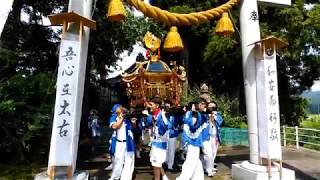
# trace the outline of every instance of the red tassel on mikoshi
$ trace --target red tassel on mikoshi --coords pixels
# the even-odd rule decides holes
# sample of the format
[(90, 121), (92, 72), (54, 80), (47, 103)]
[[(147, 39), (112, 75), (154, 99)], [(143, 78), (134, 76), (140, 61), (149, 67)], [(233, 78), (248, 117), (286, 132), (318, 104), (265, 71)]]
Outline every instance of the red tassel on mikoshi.
[(160, 55), (160, 48), (158, 48), (158, 58), (159, 60), (161, 56)]

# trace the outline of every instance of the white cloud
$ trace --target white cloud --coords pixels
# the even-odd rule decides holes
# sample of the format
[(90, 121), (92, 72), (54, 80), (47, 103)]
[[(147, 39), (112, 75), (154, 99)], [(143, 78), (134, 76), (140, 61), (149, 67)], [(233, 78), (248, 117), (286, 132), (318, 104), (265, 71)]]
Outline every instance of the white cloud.
[[(57, 33), (62, 30), (62, 26), (50, 26), (51, 24), (49, 18), (46, 16), (42, 16), (41, 25), (45, 26), (49, 26), (47, 27), (50, 28), (55, 32)], [(22, 9), (21, 10), (21, 15), (20, 20), (25, 23), (30, 23), (29, 21), (30, 15), (27, 13)], [(56, 14), (57, 14), (61, 12), (60, 9), (58, 9), (53, 12)], [(32, 7), (30, 6), (26, 7), (32, 10)]]
[(320, 91), (320, 81), (318, 80), (319, 81), (314, 81), (314, 83), (310, 90), (310, 91), (314, 92), (315, 91)]
[[(117, 76), (121, 74), (122, 73), (136, 62), (136, 58), (140, 52), (141, 53), (145, 56), (146, 52), (146, 50), (141, 42), (135, 42), (137, 43), (133, 46), (133, 50), (131, 54), (129, 55), (128, 56), (128, 51), (126, 50), (122, 53), (120, 55), (120, 60), (117, 61), (115, 66), (112, 66), (108, 68), (109, 70), (113, 71), (112, 73), (108, 74), (109, 75), (105, 78), (109, 79)], [(139, 11), (134, 8), (133, 11), (134, 16), (138, 17), (142, 17), (143, 15), (143, 13)], [(149, 3), (149, 0), (146, 0), (147, 3)], [(117, 67), (119, 68), (116, 68)]]
[(117, 76), (121, 74), (122, 73), (136, 62), (136, 58), (140, 52), (141, 53), (145, 56), (146, 52), (146, 50), (140, 42), (138, 42), (133, 46), (133, 50), (131, 54), (129, 56), (127, 50), (122, 53), (121, 52), (120, 58), (121, 59), (116, 62), (116, 66), (120, 67), (121, 68), (117, 68), (114, 66), (110, 66), (112, 67), (108, 68), (109, 70), (113, 71), (112, 73), (108, 74), (109, 75), (105, 78), (109, 79)]

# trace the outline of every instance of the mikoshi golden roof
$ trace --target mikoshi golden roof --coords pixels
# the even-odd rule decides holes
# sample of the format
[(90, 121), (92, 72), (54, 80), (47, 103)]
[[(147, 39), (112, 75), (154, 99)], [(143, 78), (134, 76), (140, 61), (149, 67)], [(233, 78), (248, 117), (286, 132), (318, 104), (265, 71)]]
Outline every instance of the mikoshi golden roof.
[[(131, 82), (135, 80), (140, 74), (141, 73), (145, 76), (159, 76), (157, 77), (166, 76), (177, 76), (181, 81), (185, 81), (186, 77), (186, 73), (184, 68), (183, 66), (179, 66), (175, 67), (178, 69), (173, 69), (171, 70), (168, 65), (164, 62), (160, 60), (156, 61), (152, 61), (136, 62), (135, 66), (131, 72), (125, 72), (121, 74), (123, 82)], [(177, 72), (179, 69), (181, 72), (179, 75)]]

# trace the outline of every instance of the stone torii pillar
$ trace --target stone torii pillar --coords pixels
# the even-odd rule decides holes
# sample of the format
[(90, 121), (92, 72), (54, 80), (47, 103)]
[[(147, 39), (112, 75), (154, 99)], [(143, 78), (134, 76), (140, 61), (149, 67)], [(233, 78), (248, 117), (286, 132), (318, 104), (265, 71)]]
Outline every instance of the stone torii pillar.
[(250, 162), (254, 164), (259, 164), (259, 152), (258, 129), (257, 111), (256, 82), (256, 70), (254, 48), (254, 43), (260, 40), (260, 28), (259, 24), (258, 3), (259, 2), (265, 5), (274, 6), (287, 6), (291, 5), (291, 0), (242, 0), (240, 10), (240, 23), (242, 50), (243, 68), (243, 72), (245, 93), (246, 107), (246, 111), (248, 122), (248, 128), (250, 151)]
[(96, 29), (96, 22), (91, 20), (92, 12), (92, 4), (93, 0), (70, 0), (69, 2), (68, 13), (63, 13), (49, 16), (52, 25), (63, 25), (63, 30), (60, 47), (58, 75), (56, 87), (56, 99), (50, 147), (48, 167), (47, 173), (46, 171), (35, 176), (36, 180), (61, 179), (88, 180), (88, 173), (75, 171), (76, 167), (79, 137), (81, 114), (82, 116), (82, 102), (84, 90), (84, 86), (89, 39), (90, 29)]
[[(256, 56), (256, 43), (260, 41), (260, 33), (258, 9), (258, 2), (268, 5), (277, 6), (286, 6), (291, 5), (291, 0), (242, 0), (240, 12), (240, 22), (242, 47), (243, 65), (243, 71), (246, 102), (246, 107), (248, 122), (248, 127), (250, 151), (250, 162), (245, 161), (240, 164), (232, 164), (232, 178), (236, 180), (267, 180), (271, 179), (274, 180), (283, 179), (294, 180), (295, 178), (294, 171), (281, 167), (281, 164), (276, 168), (271, 169), (270, 161), (268, 162), (268, 166), (262, 164), (260, 160), (259, 147), (259, 143), (258, 128), (258, 104), (259, 104), (257, 96), (257, 78), (260, 85), (263, 83), (257, 77)], [(260, 152), (271, 151), (268, 149), (260, 149)], [(261, 65), (260, 68), (260, 74), (266, 72), (261, 72)], [(281, 147), (279, 147), (280, 151), (281, 154)], [(260, 118), (261, 116), (261, 110), (260, 112)]]

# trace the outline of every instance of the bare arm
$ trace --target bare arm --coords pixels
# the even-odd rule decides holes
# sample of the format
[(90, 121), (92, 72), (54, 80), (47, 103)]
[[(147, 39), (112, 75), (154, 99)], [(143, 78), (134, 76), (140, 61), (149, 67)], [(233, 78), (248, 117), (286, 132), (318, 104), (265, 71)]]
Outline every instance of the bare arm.
[(115, 122), (112, 126), (113, 130), (114, 128), (115, 130), (120, 128), (123, 122), (124, 118), (123, 119), (122, 115), (119, 115), (117, 118), (116, 124)]

